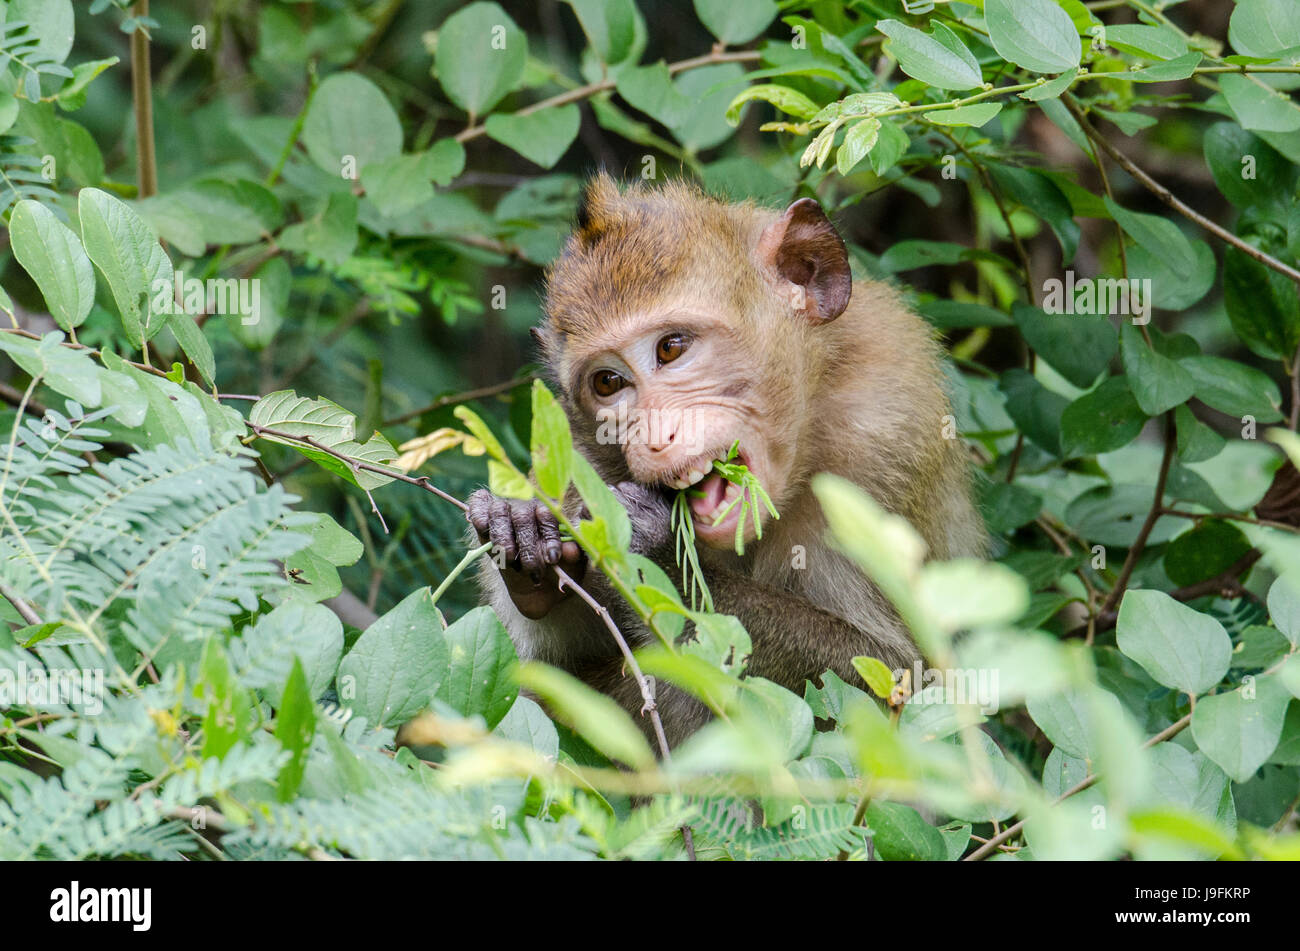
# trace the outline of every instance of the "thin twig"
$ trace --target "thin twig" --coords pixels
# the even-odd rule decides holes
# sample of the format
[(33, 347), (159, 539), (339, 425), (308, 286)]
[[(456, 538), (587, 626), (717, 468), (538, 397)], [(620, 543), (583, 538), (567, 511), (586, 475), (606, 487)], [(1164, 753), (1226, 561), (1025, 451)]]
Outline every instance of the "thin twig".
[(9, 601), (27, 624), (32, 626), (42, 624), (41, 619), (34, 609), (6, 583), (0, 581), (0, 595)]
[[(1017, 834), (1024, 828), (1026, 821), (1022, 819), (995, 836), (970, 855), (963, 861), (976, 861), (984, 858)], [(1191, 723), (1191, 714), (1189, 713), (1143, 743), (1143, 748), (1150, 748), (1175, 736)], [(1093, 774), (1063, 793), (1054, 802), (1057, 804), (1091, 787), (1100, 779), (1100, 774)]]
[(1172, 412), (1166, 414), (1165, 426), (1164, 450), (1155, 488), (1153, 503), (1129, 551), (1115, 584), (1101, 607), (1101, 613), (1111, 610), (1118, 604), (1125, 591), (1137, 561), (1144, 550), (1149, 536), (1160, 516), (1163, 506), (1164, 493), (1176, 445), (1176, 429)]
[(137, 21), (130, 40), (132, 89), (137, 145), (139, 199), (147, 198), (156, 194), (158, 190), (157, 168), (153, 119), (152, 88), (149, 37), (147, 32), (138, 20), (149, 15), (149, 0), (136, 0), (132, 12)]
[(407, 422), (446, 406), (470, 401), (502, 393), (531, 382), (537, 377), (533, 373), (529, 375), (454, 394), (449, 394), (438, 398), (426, 406), (402, 414), (382, 422), (380, 426), (387, 427)]
[(1068, 93), (1061, 98), (1089, 139), (1099, 146), (1132, 177), (1168, 206), (1220, 239), (1291, 279), (1300, 282), (1300, 271), (1251, 245), (1185, 204), (1170, 191), (1115, 148), (1111, 143), (1092, 126), (1081, 109)]

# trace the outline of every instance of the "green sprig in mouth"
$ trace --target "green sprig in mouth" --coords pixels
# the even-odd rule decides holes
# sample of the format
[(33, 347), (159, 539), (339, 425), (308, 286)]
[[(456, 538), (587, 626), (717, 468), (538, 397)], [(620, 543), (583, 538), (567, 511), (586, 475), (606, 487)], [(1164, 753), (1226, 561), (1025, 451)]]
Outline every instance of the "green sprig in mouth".
[[(737, 555), (743, 556), (746, 520), (752, 520), (756, 539), (762, 539), (761, 504), (775, 520), (780, 517), (768, 494), (748, 466), (736, 461), (739, 455), (738, 439), (729, 449), (724, 459), (712, 461), (712, 470), (728, 482), (740, 487), (737, 495), (714, 515), (712, 525), (718, 526), (737, 505), (741, 506), (736, 528), (734, 547)], [(670, 524), (675, 536), (676, 561), (682, 572), (682, 589), (689, 595), (693, 610), (714, 611), (713, 601), (699, 564), (693, 515), (690, 506), (690, 497), (703, 495), (698, 489), (682, 489), (676, 495), (672, 503)]]

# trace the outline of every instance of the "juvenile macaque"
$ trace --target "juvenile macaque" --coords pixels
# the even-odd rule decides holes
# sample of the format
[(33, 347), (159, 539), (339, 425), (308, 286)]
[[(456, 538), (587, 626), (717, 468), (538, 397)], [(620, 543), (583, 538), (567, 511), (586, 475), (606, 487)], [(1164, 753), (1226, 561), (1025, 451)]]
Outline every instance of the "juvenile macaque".
[[(905, 309), (886, 285), (852, 280), (845, 245), (815, 200), (799, 199), (782, 212), (713, 200), (686, 184), (621, 189), (603, 174), (588, 184), (574, 234), (548, 276), (545, 325), (535, 333), (580, 449), (630, 509), (634, 550), (659, 562), (675, 578), (669, 510), (672, 492), (693, 485), (691, 506), (703, 571), (718, 612), (738, 616), (753, 639), (747, 674), (768, 678), (796, 692), (829, 669), (850, 683), (861, 683), (849, 660), (856, 655), (876, 655), (893, 668), (910, 666), (919, 653), (885, 599), (854, 565), (827, 544), (825, 520), (809, 485), (814, 473), (833, 472), (865, 488), (884, 508), (906, 517), (924, 538), (933, 559), (981, 553), (984, 532), (969, 497), (969, 474), (961, 442), (942, 436), (949, 405), (942, 390), (938, 348), (925, 322)], [(587, 572), (577, 544), (561, 541), (555, 521), (542, 506), (477, 492), (470, 500), (469, 518), (480, 538), (500, 546), (507, 569), (484, 568), (486, 595), (509, 628), (521, 656), (561, 666), (637, 713), (643, 701), (611, 636), (587, 605), (557, 589), (553, 566), (560, 564), (614, 613), (633, 649), (651, 640), (596, 571)], [(764, 521), (761, 540), (747, 526), (743, 558), (733, 551), (739, 505), (717, 526), (713, 517), (739, 490), (711, 469), (738, 440), (741, 458), (769, 493), (781, 518)], [(658, 685), (658, 703), (670, 743), (678, 742), (707, 720), (706, 708), (670, 685)]]

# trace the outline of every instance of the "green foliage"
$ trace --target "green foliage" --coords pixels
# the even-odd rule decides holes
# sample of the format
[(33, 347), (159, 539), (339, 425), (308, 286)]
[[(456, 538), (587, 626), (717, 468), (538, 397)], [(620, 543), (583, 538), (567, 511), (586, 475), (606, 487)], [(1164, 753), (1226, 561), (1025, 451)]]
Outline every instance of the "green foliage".
[[(1300, 724), (1300, 545), (1286, 459), (1296, 464), (1300, 113), (1293, 97), (1300, 29), (1287, 0), (1238, 0), (1224, 38), (1194, 4), (987, 0), (914, 13), (899, 4), (702, 0), (671, 30), (645, 19), (635, 0), (571, 0), (558, 33), (523, 7), (408, 5), (246, 3), (247, 23), (183, 2), (136, 19), (127, 0), (5, 0), (0, 6), (0, 202), (10, 249), (0, 264), (4, 393), (0, 465), (0, 858), (266, 858), (681, 859), (689, 826), (699, 858), (953, 860), (1007, 849), (1002, 858), (1295, 858)], [(835, 546), (883, 591), (928, 657), (926, 670), (891, 671), (877, 658), (853, 658), (853, 684), (829, 672), (797, 693), (746, 673), (750, 636), (736, 619), (716, 614), (697, 565), (684, 492), (673, 508), (682, 584), (631, 550), (628, 514), (574, 444), (565, 410), (543, 383), (482, 386), (515, 370), (543, 268), (560, 252), (592, 154), (646, 178), (693, 177), (718, 193), (774, 205), (814, 196), (843, 224), (857, 276), (883, 278), (932, 324), (948, 351), (952, 418), (907, 423), (941, 427), (975, 456), (991, 559), (928, 562), (919, 536), (860, 487), (823, 473), (813, 483)], [(640, 718), (563, 672), (519, 658), (500, 619), (475, 603), (461, 515), (430, 489), (462, 497), (480, 483), (548, 507), (656, 643), (627, 664), (648, 711)], [(153, 82), (157, 163), (122, 129), (131, 94), (128, 35), (143, 33), (163, 54)], [(649, 728), (653, 681), (696, 696), (716, 717), (664, 759)], [(733, 455), (714, 463), (757, 533), (767, 496)], [(1160, 203), (1141, 187), (1145, 170), (1186, 204)], [(398, 459), (428, 439), (419, 474)], [(17, 676), (61, 689), (15, 694)], [(197, 24), (214, 48), (190, 45)]]

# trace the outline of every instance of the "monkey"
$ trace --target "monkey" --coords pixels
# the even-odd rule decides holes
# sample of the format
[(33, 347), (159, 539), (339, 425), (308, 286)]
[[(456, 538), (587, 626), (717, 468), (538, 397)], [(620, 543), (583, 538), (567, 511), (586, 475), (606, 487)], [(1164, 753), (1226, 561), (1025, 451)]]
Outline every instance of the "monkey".
[[(850, 658), (870, 654), (897, 670), (920, 660), (919, 651), (887, 600), (850, 560), (828, 543), (826, 522), (809, 484), (816, 473), (831, 472), (850, 480), (918, 530), (934, 560), (982, 555), (986, 533), (971, 499), (969, 462), (959, 439), (943, 437), (951, 410), (942, 384), (940, 346), (929, 328), (886, 283), (852, 279), (846, 245), (815, 199), (799, 198), (783, 211), (715, 199), (688, 182), (620, 186), (603, 171), (589, 180), (579, 204), (575, 230), (546, 274), (543, 324), (534, 331), (553, 388), (569, 419), (575, 445), (630, 511), (632, 550), (660, 563), (674, 577), (669, 493), (688, 489), (701, 566), (717, 612), (737, 616), (753, 643), (744, 676), (764, 677), (798, 693), (829, 669), (850, 684), (862, 684)], [(612, 637), (589, 606), (557, 586), (555, 568), (560, 565), (614, 615), (634, 651), (654, 639), (596, 571), (588, 571), (578, 544), (561, 538), (554, 516), (537, 501), (500, 498), (481, 488), (468, 501), (472, 533), (500, 550), (502, 569), (485, 559), (480, 578), (486, 599), (506, 625), (521, 657), (557, 665), (619, 702), (645, 728), (640, 691)], [(743, 557), (733, 550), (739, 504), (717, 525), (716, 516), (739, 490), (711, 469), (734, 446), (776, 505), (779, 520), (761, 512), (761, 539), (747, 521)], [(708, 720), (710, 711), (683, 691), (660, 683), (656, 700), (670, 746), (676, 746)], [(620, 438), (609, 438), (609, 420), (619, 414), (631, 423)]]

